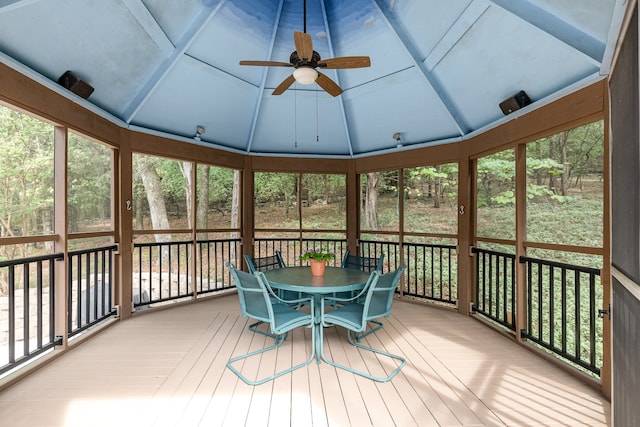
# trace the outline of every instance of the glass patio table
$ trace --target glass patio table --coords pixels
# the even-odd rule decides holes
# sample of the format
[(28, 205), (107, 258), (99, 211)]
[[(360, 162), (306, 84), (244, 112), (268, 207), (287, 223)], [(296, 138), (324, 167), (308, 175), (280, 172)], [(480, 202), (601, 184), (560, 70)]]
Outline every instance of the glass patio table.
[(320, 364), (320, 358), (322, 347), (322, 329), (320, 311), (322, 297), (340, 292), (360, 291), (364, 288), (370, 276), (370, 273), (354, 269), (334, 267), (327, 266), (324, 276), (311, 276), (310, 266), (288, 267), (269, 270), (263, 273), (273, 289), (283, 290), (303, 293), (312, 297), (314, 305), (315, 317), (312, 331), (315, 341), (316, 362)]

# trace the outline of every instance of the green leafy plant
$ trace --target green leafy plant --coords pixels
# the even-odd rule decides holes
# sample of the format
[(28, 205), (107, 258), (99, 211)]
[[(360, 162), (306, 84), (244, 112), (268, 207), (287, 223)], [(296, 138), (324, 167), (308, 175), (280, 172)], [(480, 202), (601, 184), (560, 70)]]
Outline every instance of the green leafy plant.
[(335, 253), (331, 252), (323, 252), (322, 250), (318, 250), (314, 249), (309, 249), (303, 254), (299, 256), (299, 261), (307, 261), (311, 260), (323, 262), (321, 261), (331, 261), (335, 259)]

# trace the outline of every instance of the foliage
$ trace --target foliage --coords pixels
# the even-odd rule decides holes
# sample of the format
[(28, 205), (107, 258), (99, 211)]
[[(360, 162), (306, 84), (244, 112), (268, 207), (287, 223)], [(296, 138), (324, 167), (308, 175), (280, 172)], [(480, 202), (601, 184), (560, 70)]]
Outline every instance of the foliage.
[(111, 218), (111, 150), (105, 146), (92, 141), (75, 133), (69, 132), (68, 151), (68, 194), (69, 226), (72, 231), (79, 231), (79, 223), (94, 220), (103, 220)]
[(321, 249), (317, 250), (315, 249), (309, 249), (303, 254), (299, 256), (299, 261), (307, 261), (311, 260), (318, 261), (333, 261), (336, 255), (335, 252), (326, 252)]
[(54, 173), (53, 150), (53, 126), (19, 112), (0, 105), (0, 237), (26, 236), (51, 233), (53, 229), (53, 177)]

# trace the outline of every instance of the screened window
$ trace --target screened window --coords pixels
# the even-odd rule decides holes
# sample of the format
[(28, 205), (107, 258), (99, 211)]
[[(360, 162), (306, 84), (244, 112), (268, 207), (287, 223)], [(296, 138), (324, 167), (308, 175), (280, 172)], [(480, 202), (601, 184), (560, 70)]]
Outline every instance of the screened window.
[(458, 165), (454, 163), (441, 165), (412, 168), (404, 170), (404, 231), (408, 233), (457, 234), (457, 223), (458, 213), (457, 208), (458, 188), (457, 184), (458, 176)]
[(80, 232), (112, 231), (111, 198), (112, 185), (111, 178), (112, 150), (106, 146), (98, 143), (78, 134), (69, 132), (68, 137), (68, 226), (71, 233)]
[[(54, 206), (54, 126), (17, 111), (0, 105), (0, 237), (16, 237), (53, 234)], [(26, 245), (18, 254), (12, 254), (12, 258), (34, 254), (26, 252), (37, 248), (26, 249)], [(4, 255), (0, 254), (0, 260)]]
[(191, 162), (187, 162), (144, 155), (137, 154), (133, 155), (133, 167), (134, 173), (133, 190), (134, 230), (153, 230), (186, 229), (190, 227), (189, 221), (191, 205), (190, 201), (191, 193), (189, 185), (191, 174)]
[(603, 180), (604, 136), (602, 120), (581, 127), (562, 132), (534, 142), (527, 145), (527, 241), (593, 247), (601, 247), (603, 242), (603, 205), (604, 185)]
[(477, 159), (477, 198), (476, 202), (477, 210), (477, 236), (496, 239), (515, 240), (515, 149), (510, 149)]
[(389, 171), (387, 172), (373, 172), (361, 175), (361, 229), (368, 231), (399, 231), (398, 187), (398, 171)]

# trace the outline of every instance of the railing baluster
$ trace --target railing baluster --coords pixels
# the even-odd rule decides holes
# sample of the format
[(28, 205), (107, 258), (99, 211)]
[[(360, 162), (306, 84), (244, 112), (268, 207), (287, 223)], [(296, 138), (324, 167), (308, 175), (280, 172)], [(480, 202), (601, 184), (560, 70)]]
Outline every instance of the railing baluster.
[(29, 353), (29, 317), (29, 308), (30, 304), (29, 297), (30, 279), (29, 268), (29, 264), (24, 264), (23, 269), (23, 356), (28, 355)]
[(555, 283), (554, 273), (555, 269), (552, 267), (550, 268), (549, 283), (550, 287), (549, 298), (549, 320), (550, 324), (549, 333), (549, 343), (553, 346), (555, 346), (555, 328), (553, 327), (555, 318)]
[(562, 344), (561, 351), (565, 354), (567, 350), (566, 346), (567, 342), (567, 291), (566, 268), (561, 268), (561, 282), (562, 290), (561, 288), (562, 310), (562, 317), (561, 321), (562, 329)]
[(9, 286), (8, 291), (9, 295), (8, 320), (8, 341), (8, 358), (9, 364), (15, 363), (15, 339), (16, 341), (15, 330), (16, 325), (15, 312), (15, 266), (9, 266), (8, 275)]
[(37, 324), (37, 340), (36, 344), (37, 348), (41, 348), (43, 344), (43, 264), (41, 260), (36, 263), (37, 269), (37, 277), (36, 281), (37, 292), (36, 296)]
[(574, 355), (579, 359), (581, 354), (581, 343), (580, 328), (581, 322), (580, 303), (581, 299), (580, 284), (580, 273), (576, 270), (574, 273), (574, 301), (575, 323), (574, 336), (575, 334), (575, 351)]

